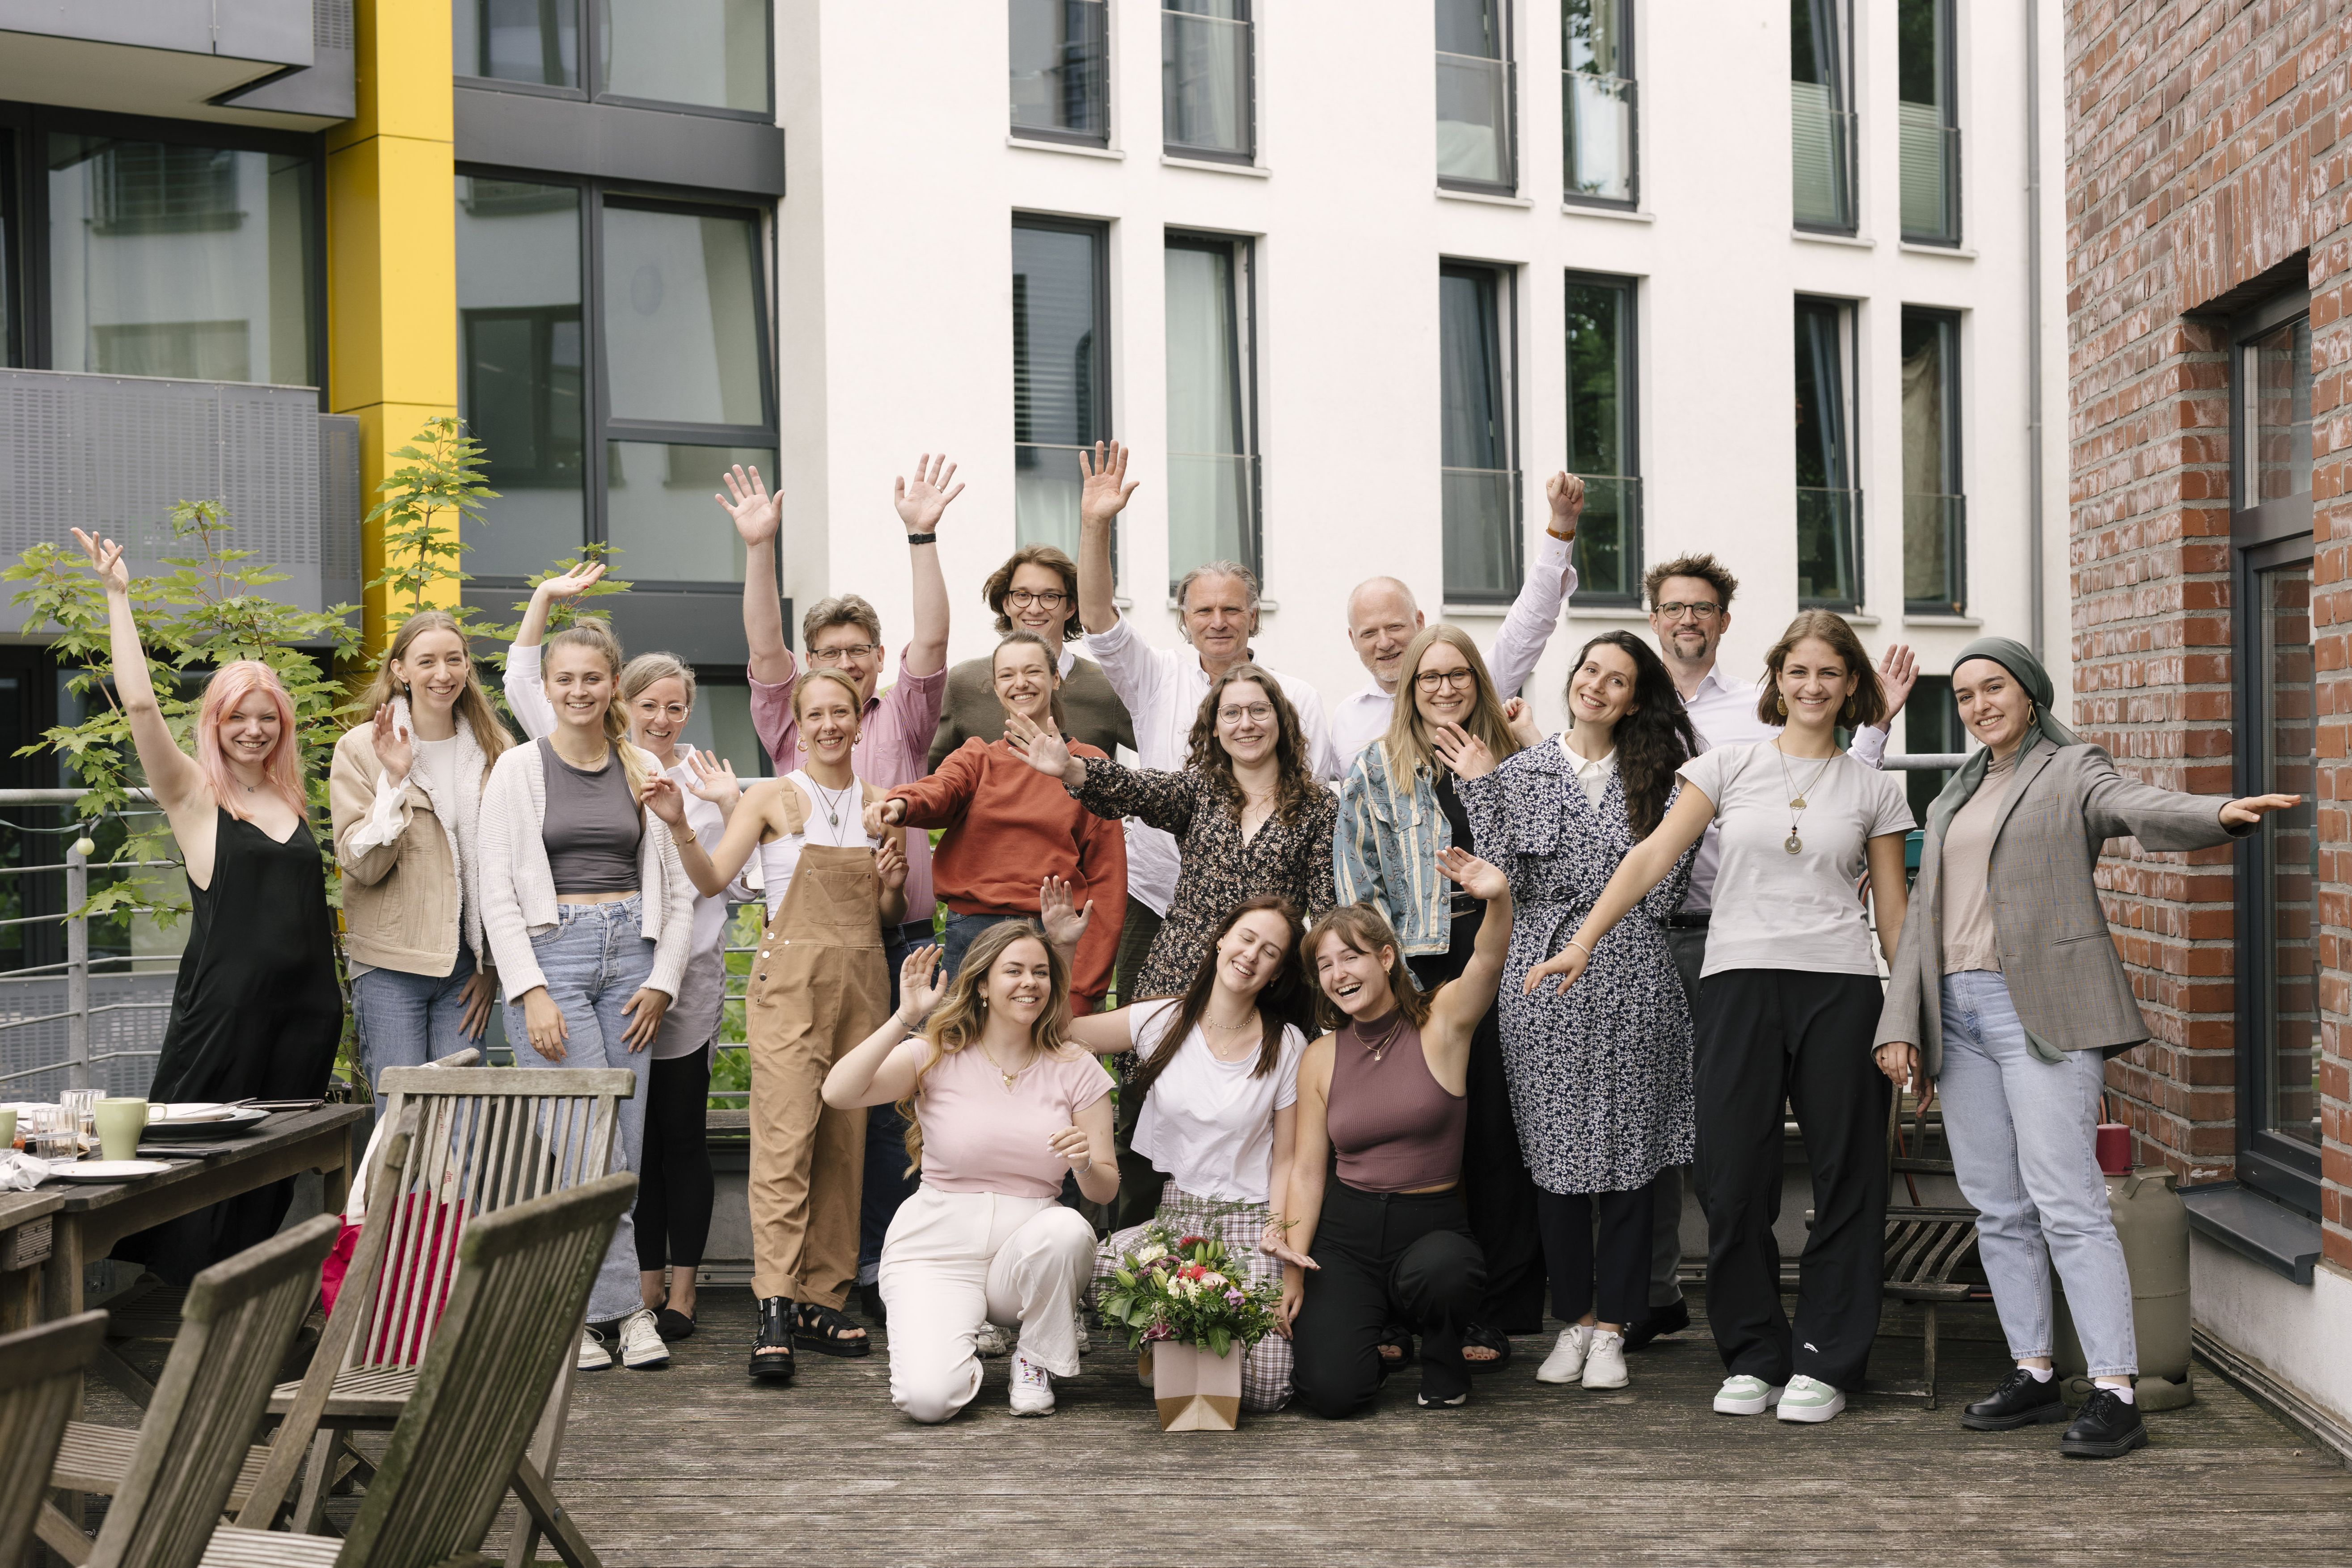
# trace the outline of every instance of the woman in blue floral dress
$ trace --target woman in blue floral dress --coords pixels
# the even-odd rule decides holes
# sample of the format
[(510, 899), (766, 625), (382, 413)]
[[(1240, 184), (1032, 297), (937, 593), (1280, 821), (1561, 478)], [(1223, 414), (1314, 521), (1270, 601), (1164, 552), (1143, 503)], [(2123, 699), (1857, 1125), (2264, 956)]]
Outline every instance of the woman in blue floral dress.
[(1689, 881), (1689, 851), (1640, 906), (1600, 943), (1581, 983), (1565, 994), (1549, 984), (1528, 994), (1528, 974), (1574, 932), (1629, 850), (1658, 825), (1679, 787), (1675, 770), (1700, 747), (1668, 672), (1655, 653), (1628, 632), (1597, 637), (1580, 651), (1568, 683), (1569, 731), (1496, 763), (1475, 741), (1456, 744), (1453, 765), (1481, 854), (1506, 871), (1518, 911), (1500, 994), (1505, 1068), (1521, 1146), (1537, 1188), (1538, 1221), (1556, 1315), (1570, 1321), (1537, 1375), (1541, 1382), (1613, 1389), (1626, 1384), (1622, 1327), (1647, 1310), (1653, 1182), (1661, 1168), (1690, 1161), (1694, 1146), (1691, 1020), (1661, 922), (1677, 908)]

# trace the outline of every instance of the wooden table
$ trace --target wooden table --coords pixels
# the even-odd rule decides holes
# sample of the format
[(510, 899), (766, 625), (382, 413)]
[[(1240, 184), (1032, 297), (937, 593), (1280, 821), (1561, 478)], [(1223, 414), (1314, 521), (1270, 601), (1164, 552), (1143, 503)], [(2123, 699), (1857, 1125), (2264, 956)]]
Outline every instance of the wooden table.
[(51, 1253), (56, 1212), (62, 1206), (63, 1195), (55, 1186), (29, 1192), (0, 1192), (0, 1333), (30, 1327), (40, 1321), (42, 1269)]

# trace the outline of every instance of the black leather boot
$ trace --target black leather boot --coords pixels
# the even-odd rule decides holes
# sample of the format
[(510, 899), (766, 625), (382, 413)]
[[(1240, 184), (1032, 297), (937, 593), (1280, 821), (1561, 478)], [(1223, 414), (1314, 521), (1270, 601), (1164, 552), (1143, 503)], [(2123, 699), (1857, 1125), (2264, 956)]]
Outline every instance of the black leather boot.
[(2136, 1404), (2126, 1403), (2111, 1388), (2097, 1386), (2063, 1434), (2060, 1447), (2063, 1457), (2101, 1459), (2118, 1458), (2148, 1442), (2145, 1425)]
[(2032, 1425), (2059, 1423), (2067, 1420), (2057, 1376), (2040, 1381), (2023, 1367), (2014, 1368), (1988, 1397), (1965, 1406), (1959, 1422), (1964, 1428), (1980, 1431), (2006, 1431)]
[(779, 1296), (761, 1299), (759, 1302), (760, 1323), (748, 1370), (751, 1377), (788, 1384), (793, 1376), (793, 1303), (789, 1298)]

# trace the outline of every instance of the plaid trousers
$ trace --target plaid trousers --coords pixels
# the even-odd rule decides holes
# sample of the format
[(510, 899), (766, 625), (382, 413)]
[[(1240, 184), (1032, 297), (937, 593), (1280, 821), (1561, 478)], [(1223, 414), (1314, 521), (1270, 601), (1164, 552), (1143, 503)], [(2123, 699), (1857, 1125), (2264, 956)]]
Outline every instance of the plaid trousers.
[[(1258, 1243), (1271, 1215), (1267, 1204), (1209, 1198), (1185, 1193), (1171, 1184), (1164, 1187), (1154, 1221), (1174, 1237), (1202, 1236), (1219, 1240), (1250, 1282), (1281, 1283), (1282, 1264), (1258, 1250)], [(1243, 1408), (1260, 1413), (1280, 1409), (1290, 1399), (1293, 1354), (1290, 1340), (1271, 1332), (1245, 1352), (1242, 1378)], [(1087, 1299), (1090, 1308), (1098, 1304), (1122, 1257), (1140, 1247), (1148, 1225), (1115, 1231), (1099, 1245)]]

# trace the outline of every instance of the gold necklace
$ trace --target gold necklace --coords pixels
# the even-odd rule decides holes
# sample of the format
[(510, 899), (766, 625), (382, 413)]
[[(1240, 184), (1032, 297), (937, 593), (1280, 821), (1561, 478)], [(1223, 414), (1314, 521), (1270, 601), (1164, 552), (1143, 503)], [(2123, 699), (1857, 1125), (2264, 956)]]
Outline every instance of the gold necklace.
[(1381, 1062), (1385, 1052), (1400, 1036), (1406, 1021), (1401, 1008), (1390, 1027), (1376, 1044), (1364, 1037), (1360, 1023), (1351, 1020), (1349, 1026), (1358, 1044), (1366, 1049), (1376, 1065)]
[(1784, 852), (1793, 856), (1801, 852), (1803, 846), (1798, 832), (1799, 822), (1809, 803), (1806, 797), (1811, 789), (1818, 785), (1828, 766), (1838, 758), (1834, 751), (1830, 758), (1824, 760), (1804, 789), (1801, 790), (1794, 785), (1787, 754), (1775, 740), (1773, 747), (1780, 758), (1784, 776), (1784, 784), (1790, 791), (1789, 805), (1792, 812), (1789, 834), (1783, 844)]
[(1006, 1093), (1012, 1091), (1019, 1076), (1026, 1072), (1034, 1062), (1034, 1055), (1018, 1070), (1012, 1072), (1005, 1071), (985, 1045), (982, 1042), (980, 1048), (984, 1058), (1000, 1077)]

